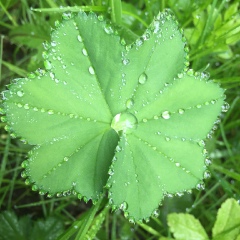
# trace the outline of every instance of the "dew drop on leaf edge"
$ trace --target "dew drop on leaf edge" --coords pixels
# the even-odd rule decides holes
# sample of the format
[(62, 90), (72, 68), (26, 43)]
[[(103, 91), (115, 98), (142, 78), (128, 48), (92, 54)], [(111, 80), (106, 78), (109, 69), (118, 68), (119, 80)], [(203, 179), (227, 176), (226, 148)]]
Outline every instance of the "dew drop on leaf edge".
[(96, 74), (95, 73), (95, 71), (93, 67), (91, 65), (89, 68), (89, 73), (92, 75)]

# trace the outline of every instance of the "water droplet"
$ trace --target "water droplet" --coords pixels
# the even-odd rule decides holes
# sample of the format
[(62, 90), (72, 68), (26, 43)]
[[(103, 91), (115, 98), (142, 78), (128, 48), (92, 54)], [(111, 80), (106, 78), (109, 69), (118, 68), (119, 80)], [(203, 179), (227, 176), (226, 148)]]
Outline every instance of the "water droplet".
[(0, 114), (5, 114), (6, 113), (5, 110), (6, 109), (0, 108)]
[(77, 39), (80, 43), (81, 42), (83, 41), (81, 36), (79, 35), (78, 34)]
[(143, 119), (143, 121), (145, 124), (148, 120), (147, 119)]
[(10, 132), (11, 131), (11, 127), (9, 125), (5, 125), (4, 127), (5, 131)]
[(17, 91), (17, 96), (22, 97), (23, 97), (24, 94), (23, 91), (19, 91), (21, 90)]
[(112, 176), (114, 175), (114, 170), (110, 168), (108, 172), (109, 175)]
[(207, 149), (203, 149), (203, 155), (206, 155), (208, 153)]
[(166, 142), (167, 141), (168, 141), (172, 140), (168, 137), (165, 137)]
[(183, 76), (183, 73), (179, 73), (178, 75), (178, 79), (179, 77), (180, 79), (183, 78), (184, 74)]
[(105, 28), (104, 26), (104, 31), (108, 34), (113, 34), (114, 30), (113, 32), (113, 29), (110, 24), (106, 24)]
[(82, 52), (84, 56), (88, 56), (87, 50), (84, 48), (83, 47)]
[(168, 111), (164, 111), (162, 114), (162, 118), (166, 119), (170, 119), (170, 112)]
[(156, 21), (153, 21), (151, 28), (152, 29), (154, 33), (156, 33), (160, 32), (160, 22), (155, 20)]
[(134, 224), (135, 222), (134, 218), (133, 217), (129, 217), (129, 223)]
[(44, 194), (45, 196), (46, 192), (42, 190), (38, 192), (40, 193), (39, 194), (43, 196)]
[(177, 192), (175, 195), (175, 196), (180, 197), (181, 197), (185, 194), (182, 192)]
[(199, 146), (204, 147), (205, 146), (205, 142), (202, 140), (201, 139), (198, 143)]
[(11, 138), (15, 139), (17, 136), (15, 133), (10, 133)]
[(50, 61), (46, 60), (45, 59), (44, 64), (45, 68), (48, 70), (52, 69), (52, 65)]
[(129, 110), (130, 109), (134, 106), (134, 103), (133, 98), (132, 100), (131, 98), (127, 100), (126, 102), (126, 106)]
[(121, 45), (125, 46), (126, 44), (125, 38), (124, 40), (123, 37), (120, 41)]
[(64, 160), (66, 163), (69, 159), (69, 157), (64, 157), (63, 161)]
[(146, 33), (145, 31), (145, 35), (144, 33), (143, 36), (142, 36), (144, 40), (149, 40), (151, 36), (151, 35), (148, 29)]
[(29, 179), (26, 179), (25, 182), (26, 185), (29, 185), (31, 183)]
[(38, 186), (34, 184), (32, 187), (32, 191), (37, 191), (38, 190)]
[(120, 206), (119, 208), (124, 211), (127, 210), (128, 206), (127, 202), (124, 201)]
[(103, 21), (104, 20), (104, 16), (103, 15), (99, 15), (98, 18), (99, 21)]
[(53, 196), (53, 194), (48, 193), (47, 196), (48, 198), (52, 198)]
[(138, 81), (139, 81), (140, 84), (145, 84), (148, 78), (146, 74), (147, 73), (142, 73), (139, 77)]
[(30, 108), (28, 104), (25, 104), (24, 107), (24, 109), (28, 110)]
[(211, 104), (215, 104), (216, 102), (216, 100), (211, 100)]
[(59, 191), (56, 195), (57, 197), (61, 197), (62, 195), (61, 191), (60, 193)]
[(212, 161), (210, 159), (206, 158), (205, 161), (205, 165), (207, 166), (211, 165)]
[(176, 162), (178, 163), (175, 163), (176, 167), (180, 167), (180, 163)]
[(158, 120), (159, 118), (156, 114), (154, 117), (155, 120)]
[(50, 48), (50, 44), (46, 41), (44, 41), (43, 44), (44, 49), (47, 50)]
[(48, 55), (47, 52), (44, 51), (42, 54), (43, 59), (48, 59)]
[(60, 23), (57, 19), (54, 23), (54, 24), (57, 29), (60, 25)]
[(204, 179), (209, 179), (211, 176), (211, 174), (207, 169), (204, 173)]
[(26, 178), (27, 176), (26, 170), (25, 172), (24, 170), (21, 174), (22, 179), (23, 178)]
[(118, 145), (116, 148), (116, 151), (119, 152), (123, 149)]
[(95, 71), (93, 67), (91, 65), (89, 68), (89, 73), (93, 75), (95, 74)]
[(202, 182), (201, 182), (196, 185), (196, 189), (200, 191), (200, 190), (204, 190), (205, 188), (205, 184)]
[(185, 47), (184, 50), (186, 53), (189, 53), (189, 48), (187, 47)]
[(189, 69), (187, 72), (187, 75), (192, 76), (194, 75), (194, 73), (193, 69)]
[(2, 122), (7, 122), (7, 117), (6, 116), (2, 116), (1, 119)]
[(22, 162), (21, 166), (22, 168), (26, 168), (30, 165), (29, 164), (28, 160), (26, 160)]
[(222, 112), (227, 112), (229, 108), (230, 107), (228, 103), (224, 103), (222, 106)]
[(56, 41), (52, 41), (51, 44), (52, 47), (56, 47), (57, 46), (57, 42)]
[(203, 106), (200, 104), (199, 104), (195, 107), (200, 108)]
[(143, 44), (143, 40), (140, 38), (141, 39), (137, 39), (136, 42), (136, 46), (139, 47)]
[(132, 114), (127, 112), (123, 112), (118, 114), (113, 118), (111, 125), (112, 128), (117, 132), (123, 131), (125, 133), (129, 133), (136, 129), (137, 127), (138, 121), (136, 117)]
[(124, 213), (124, 217), (127, 218), (129, 217), (129, 212), (125, 211)]
[(62, 18), (65, 20), (71, 19), (73, 16), (72, 12), (66, 12), (62, 14)]
[(130, 62), (130, 60), (128, 59), (123, 59), (123, 61), (122, 61), (124, 65), (128, 65)]
[(183, 109), (179, 109), (178, 112), (180, 114), (182, 114), (186, 111)]
[(158, 218), (160, 213), (161, 212), (157, 209), (155, 209), (152, 214), (153, 217)]
[(52, 110), (48, 110), (48, 114), (50, 115), (54, 114), (54, 111)]
[(51, 79), (54, 79), (55, 78), (55, 74), (52, 72), (50, 72), (49, 75)]
[(145, 218), (146, 223), (150, 222), (150, 218), (146, 217), (148, 218)]

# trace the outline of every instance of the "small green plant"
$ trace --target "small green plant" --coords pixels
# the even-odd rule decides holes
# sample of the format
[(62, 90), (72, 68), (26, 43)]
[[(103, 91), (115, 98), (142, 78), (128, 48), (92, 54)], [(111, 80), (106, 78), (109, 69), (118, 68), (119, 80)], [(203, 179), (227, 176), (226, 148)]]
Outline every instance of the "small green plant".
[[(216, 220), (214, 225), (212, 229), (212, 237), (211, 239), (216, 240), (236, 240), (240, 239), (240, 207), (238, 203), (235, 199), (227, 199), (222, 205), (218, 212)], [(172, 233), (176, 239), (181, 240), (189, 239), (190, 240), (205, 240), (210, 239), (204, 229), (198, 219), (196, 219), (193, 215), (181, 213), (177, 214), (178, 213), (173, 213), (168, 216), (168, 224)], [(167, 239), (163, 237), (159, 239), (162, 240)]]
[(209, 80), (206, 74), (189, 69), (188, 50), (185, 39), (176, 19), (171, 12), (166, 11), (157, 15), (142, 36), (137, 38), (131, 43), (133, 36), (123, 29), (119, 29), (103, 19), (101, 15), (97, 16), (93, 13), (88, 14), (81, 12), (76, 15), (64, 12), (62, 22), (56, 22), (56, 28), (51, 35), (51, 41), (43, 43), (46, 51), (43, 53), (45, 69), (39, 69), (26, 78), (16, 79), (8, 86), (9, 90), (3, 92), (3, 121), (7, 123), (6, 130), (10, 132), (12, 137), (20, 137), (24, 142), (35, 145), (22, 165), (25, 169), (21, 176), (26, 178), (26, 184), (32, 184), (32, 190), (37, 191), (42, 195), (53, 196), (65, 196), (73, 194), (87, 202), (90, 198), (95, 204), (107, 190), (110, 204), (113, 210), (121, 209), (130, 222), (148, 220), (150, 216), (158, 216), (158, 207), (164, 197), (180, 196), (194, 188), (200, 189), (204, 188), (203, 179), (210, 177), (207, 168), (210, 162), (205, 148), (204, 139), (212, 134), (218, 122), (217, 116), (228, 108), (224, 101), (224, 91), (213, 81)]
[(24, 216), (19, 219), (17, 217), (13, 212), (9, 211), (5, 211), (0, 214), (0, 240), (6, 240), (10, 239), (13, 240), (17, 240), (46, 239), (44, 240), (56, 239), (63, 233), (64, 229), (64, 225), (62, 221), (58, 218), (54, 217), (49, 217), (45, 220), (41, 220), (33, 221), (29, 215)]

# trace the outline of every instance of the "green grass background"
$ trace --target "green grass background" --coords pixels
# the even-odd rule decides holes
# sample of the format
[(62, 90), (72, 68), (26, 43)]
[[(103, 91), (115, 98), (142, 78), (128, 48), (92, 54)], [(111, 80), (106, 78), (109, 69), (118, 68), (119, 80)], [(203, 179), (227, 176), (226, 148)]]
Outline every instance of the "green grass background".
[[(171, 236), (166, 221), (167, 214), (171, 212), (187, 212), (193, 214), (203, 225), (210, 237), (211, 231), (216, 217), (217, 211), (222, 203), (230, 197), (240, 201), (240, 64), (240, 0), (150, 0), (122, 1), (123, 10), (121, 23), (137, 34), (141, 34), (156, 14), (166, 8), (170, 8), (175, 13), (180, 24), (184, 30), (189, 45), (190, 67), (197, 71), (203, 71), (226, 90), (226, 100), (230, 106), (228, 112), (221, 115), (221, 121), (212, 137), (206, 140), (207, 146), (212, 162), (210, 166), (211, 178), (205, 181), (205, 190), (200, 191), (194, 190), (192, 194), (165, 200), (160, 210), (160, 217), (152, 218), (149, 223), (131, 225), (120, 212), (111, 213), (108, 209), (104, 212), (104, 216), (98, 218), (100, 224), (94, 223), (97, 230), (100, 229), (95, 239), (158, 239), (162, 236)], [(94, 5), (96, 11), (110, 18), (109, 1), (96, 0), (92, 1), (54, 0), (20, 0), (1, 0), (0, 5), (0, 90), (3, 91), (12, 79), (26, 76), (28, 72), (34, 71), (38, 68), (43, 68), (43, 60), (42, 55), (43, 47), (42, 42), (50, 40), (50, 33), (56, 20), (60, 21), (62, 8), (68, 6), (89, 6), (87, 10)], [(60, 224), (59, 231), (65, 231), (78, 219), (84, 216), (92, 205), (81, 202), (72, 196), (49, 199), (32, 191), (30, 186), (26, 185), (21, 177), (21, 163), (26, 157), (30, 147), (17, 139), (12, 139), (4, 129), (5, 123), (0, 121), (0, 216), (6, 210), (12, 211), (17, 215), (16, 221), (24, 217), (30, 219), (22, 225), (14, 221), (15, 227), (28, 226), (33, 229), (37, 220), (42, 218), (43, 228), (48, 228), (43, 221), (52, 217)], [(44, 236), (37, 239), (50, 239)], [(0, 239), (4, 239), (0, 233)], [(10, 214), (11, 219), (15, 218)]]

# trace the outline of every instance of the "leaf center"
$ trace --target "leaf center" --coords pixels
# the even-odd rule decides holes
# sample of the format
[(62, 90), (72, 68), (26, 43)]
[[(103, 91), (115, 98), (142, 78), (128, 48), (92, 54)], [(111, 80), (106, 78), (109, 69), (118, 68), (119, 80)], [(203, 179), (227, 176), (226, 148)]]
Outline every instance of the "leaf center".
[(138, 124), (138, 121), (136, 117), (132, 114), (128, 112), (124, 112), (116, 114), (112, 121), (111, 126), (117, 133), (121, 132), (121, 131), (125, 133), (130, 133), (136, 129)]

